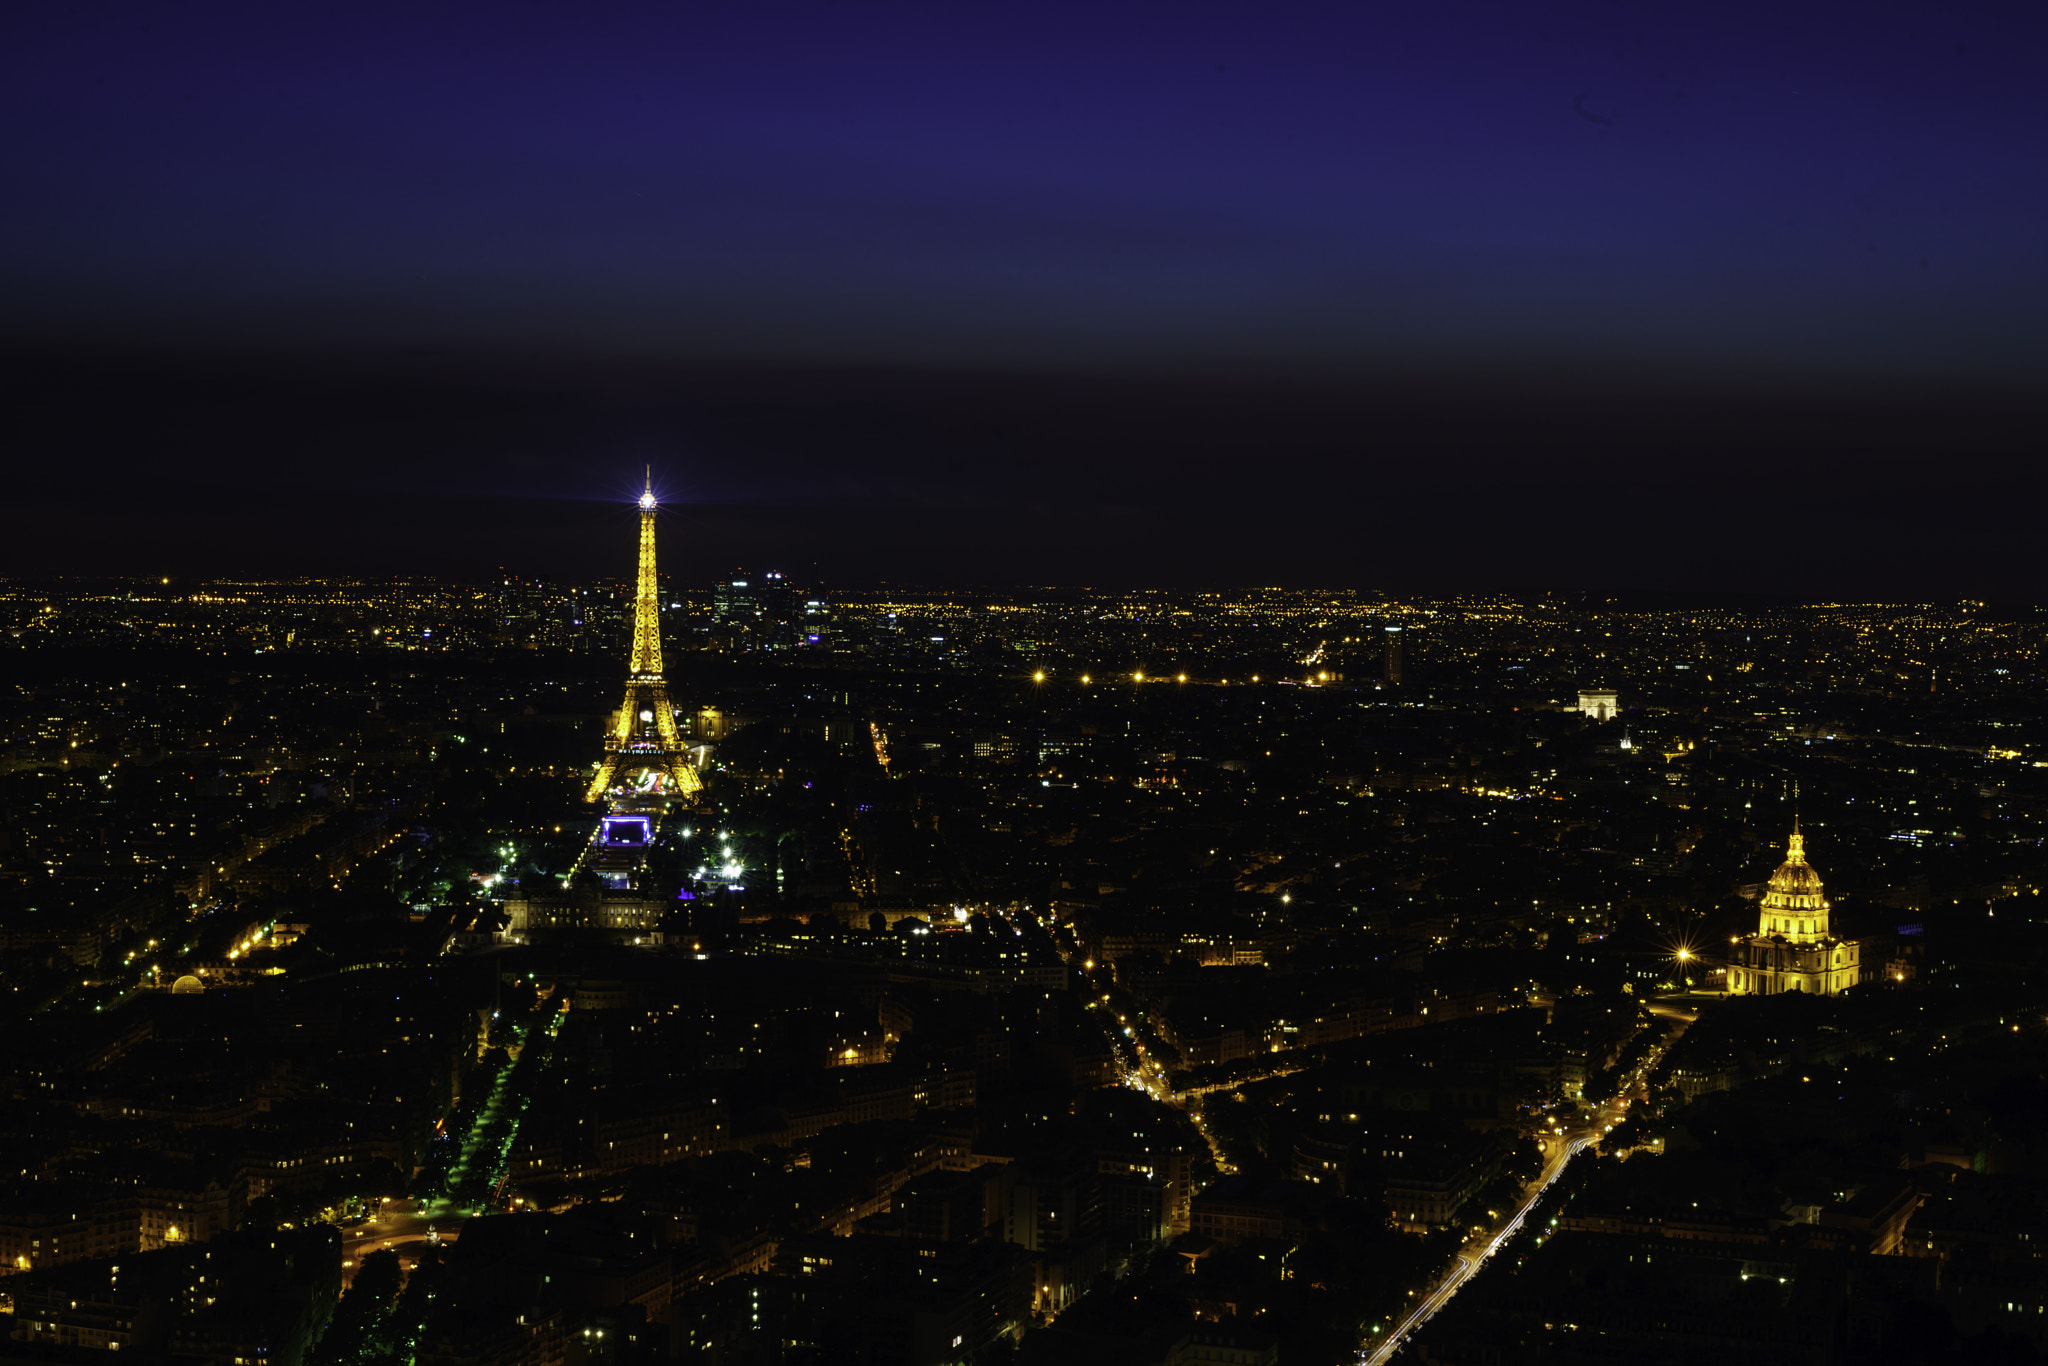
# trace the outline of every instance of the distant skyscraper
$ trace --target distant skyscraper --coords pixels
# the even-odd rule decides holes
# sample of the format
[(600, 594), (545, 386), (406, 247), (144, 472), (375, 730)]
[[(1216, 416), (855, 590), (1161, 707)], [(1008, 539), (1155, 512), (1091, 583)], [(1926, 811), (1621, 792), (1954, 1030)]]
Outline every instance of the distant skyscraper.
[(773, 649), (787, 649), (797, 644), (804, 610), (802, 597), (779, 571), (763, 575), (758, 596), (760, 607), (757, 619), (757, 633), (763, 646)]
[(1386, 635), (1385, 683), (1390, 687), (1404, 686), (1406, 669), (1403, 627), (1387, 627)]
[(802, 595), (802, 615), (798, 625), (797, 644), (806, 647), (831, 647), (836, 635), (836, 620), (830, 603), (815, 586), (809, 594)]
[(759, 613), (758, 593), (754, 575), (742, 570), (731, 577), (720, 581), (714, 586), (712, 620), (717, 627), (751, 627)]
[(502, 644), (524, 648), (559, 648), (571, 642), (571, 623), (581, 626), (582, 610), (562, 587), (537, 580), (524, 580), (507, 576), (500, 584), (497, 639)]
[(753, 575), (742, 571), (713, 586), (713, 633), (730, 649), (786, 649), (803, 643), (807, 604), (781, 572)]
[(639, 502), (641, 513), (640, 546), (632, 648), (624, 703), (611, 719), (605, 741), (605, 756), (585, 798), (595, 802), (632, 774), (641, 774), (646, 791), (686, 796), (701, 789), (701, 783), (686, 754), (664, 680), (660, 631), (660, 606), (656, 567), (655, 499), (651, 489), (651, 470), (647, 486)]

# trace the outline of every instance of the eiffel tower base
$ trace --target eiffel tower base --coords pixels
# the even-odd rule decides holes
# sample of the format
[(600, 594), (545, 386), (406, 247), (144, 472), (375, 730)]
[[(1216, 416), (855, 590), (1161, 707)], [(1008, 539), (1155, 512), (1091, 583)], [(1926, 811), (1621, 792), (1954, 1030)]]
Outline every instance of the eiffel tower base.
[(687, 757), (662, 680), (643, 676), (629, 680), (624, 703), (614, 716), (606, 738), (606, 752), (586, 794), (586, 801), (594, 803), (609, 793), (624, 774), (636, 771), (654, 771), (664, 775), (664, 796), (691, 797), (703, 789), (701, 779)]

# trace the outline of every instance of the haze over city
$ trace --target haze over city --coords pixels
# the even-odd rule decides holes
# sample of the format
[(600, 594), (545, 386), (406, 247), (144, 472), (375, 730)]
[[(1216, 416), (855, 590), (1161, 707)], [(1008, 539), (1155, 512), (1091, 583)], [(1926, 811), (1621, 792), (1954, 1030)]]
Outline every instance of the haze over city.
[[(14, 120), (0, 275), (16, 466), (5, 526), (12, 570), (161, 572), (600, 572), (587, 502), (624, 495), (651, 458), (690, 531), (671, 562), (702, 577), (762, 555), (820, 565), (838, 580), (1643, 589), (1832, 596), (1993, 597), (2041, 587), (2020, 516), (2041, 493), (2044, 144), (2043, 23), (2026, 8), (1626, 12), (1610, 6), (1229, 7), (824, 5), (706, 9), (118, 7), (17, 16), (3, 57)], [(99, 482), (91, 550), (57, 517), (88, 468)]]

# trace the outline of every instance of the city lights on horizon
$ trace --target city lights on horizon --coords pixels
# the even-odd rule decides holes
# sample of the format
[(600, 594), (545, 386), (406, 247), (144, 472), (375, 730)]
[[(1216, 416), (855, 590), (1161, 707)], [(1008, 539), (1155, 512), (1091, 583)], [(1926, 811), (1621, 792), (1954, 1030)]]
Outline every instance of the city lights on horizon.
[[(1865, 948), (1846, 1002), (1808, 1001), (1834, 1044), (1905, 1036), (1916, 1051), (1880, 1078), (1854, 1048), (1812, 1080), (1911, 1086), (1934, 1106), (1984, 1093), (1981, 1049), (1945, 1052), (1918, 1007), (1968, 1019), (1979, 982), (2023, 999), (2028, 979), (1997, 961), (2030, 939), (2034, 676), (2021, 666), (2048, 628), (1968, 636), (1950, 619), (1887, 618), (1857, 673), (1821, 674), (1878, 627), (1771, 609), (1726, 622), (1480, 600), (1420, 605), (1396, 679), (1366, 597), (906, 590), (834, 596), (825, 646), (732, 624), (772, 599), (729, 592), (742, 575), (652, 598), (631, 578), (600, 586), (218, 585), (172, 600), (141, 583), (75, 600), (16, 593), (23, 652), (152, 618), (250, 638), (288, 619), (317, 641), (165, 675), (41, 692), (16, 711), (10, 780), (49, 804), (0, 845), (0, 866), (53, 888), (129, 871), (195, 895), (153, 903), (176, 931), (95, 919), (96, 963), (52, 937), (44, 1038), (172, 983), (266, 1003), (250, 1020), (314, 1018), (335, 970), (363, 1002), (347, 1025), (376, 1071), (338, 1071), (330, 1041), (250, 1028), (226, 1061), (342, 1095), (426, 1051), (436, 1089), (313, 1117), (276, 1160), (361, 1177), (343, 1122), (407, 1158), (392, 1188), (433, 1192), (342, 1234), (348, 1272), (401, 1223), (439, 1217), (457, 1259), (465, 1220), (602, 1199), (675, 1256), (635, 1171), (729, 1162), (732, 1229), (774, 1232), (790, 1255), (746, 1274), (763, 1290), (794, 1274), (827, 1299), (862, 1260), (861, 1304), (941, 1291), (968, 1257), (1025, 1265), (1082, 1225), (1142, 1251), (1190, 1233), (1254, 1250), (1203, 1261), (1199, 1278), (1219, 1296), (1266, 1251), (1295, 1298), (1389, 1352), (1444, 1313), (1496, 1250), (1526, 1262), (1592, 1207), (1575, 1154), (1629, 1156), (1628, 1180), (1663, 1197), (1655, 1146), (1703, 1078), (1770, 1096), (1726, 1034), (1770, 1013), (1727, 998), (1717, 966), (1821, 934), (1821, 889), (1800, 863), (1763, 884), (1805, 777), (1804, 838), (1887, 898), (1859, 895), (1849, 931)], [(1019, 1153), (1080, 1152), (1072, 1181), (1026, 1162), (898, 1180), (903, 1210), (855, 1218), (804, 1203), (848, 1125), (926, 1121), (1003, 1117)], [(966, 1208), (1056, 1179), (1038, 1230), (933, 1244), (938, 1262), (885, 1271), (916, 1239), (795, 1273), (788, 1260), (821, 1247), (872, 1250), (941, 1184), (987, 1179)], [(1317, 1288), (1286, 1249), (1301, 1209), (1400, 1216), (1373, 1235), (1392, 1290), (1369, 1305)], [(155, 1101), (160, 1050), (144, 1039), (75, 1077), (70, 1046), (27, 1061), (49, 1095), (112, 1110)], [(1942, 957), (1961, 914), (1892, 912), (1929, 848), (1966, 877), (1970, 960)], [(1086, 1288), (1041, 1278), (1004, 1312), (1019, 1325), (1064, 1316)], [(977, 1045), (1022, 1025), (1057, 1066), (982, 1067)], [(1781, 1242), (1846, 1236), (1843, 1220), (1785, 1220), (1776, 1190), (1753, 1221)], [(703, 785), (686, 793), (633, 769), (667, 758), (666, 716)], [(117, 903), (82, 900), (27, 928), (61, 935)], [(802, 1112), (760, 1104), (789, 1069), (806, 1078)], [(1745, 1244), (1753, 1223), (1692, 1217), (1685, 1231)], [(764, 1292), (762, 1333), (813, 1332)], [(601, 745), (620, 772), (578, 819)], [(354, 917), (358, 892), (395, 912), (373, 935)], [(1421, 1095), (1358, 1087), (1359, 1060)], [(294, 908), (290, 924), (237, 914), (236, 900)], [(1693, 664), (1754, 662), (1732, 689)], [(1226, 1312), (1203, 1332), (1269, 1327)], [(393, 660), (388, 639), (448, 654)], [(569, 637), (567, 606), (604, 625)], [(178, 1216), (190, 1246), (222, 1236)], [(878, 991), (878, 977), (946, 988)]]

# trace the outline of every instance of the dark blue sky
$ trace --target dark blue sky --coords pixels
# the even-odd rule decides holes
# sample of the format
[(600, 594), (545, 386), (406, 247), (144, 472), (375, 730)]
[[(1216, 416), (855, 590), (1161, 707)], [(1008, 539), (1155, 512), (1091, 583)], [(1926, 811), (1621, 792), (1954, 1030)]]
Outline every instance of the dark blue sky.
[[(1562, 458), (1627, 469), (1674, 527), (1644, 580), (1727, 578), (1711, 530), (1741, 506), (1713, 469), (1761, 463), (1809, 498), (1877, 498), (1901, 518), (1929, 505), (1911, 489), (1936, 460), (1977, 497), (2026, 484), (2048, 333), (2048, 20), (2039, 6), (1497, 4), (855, 4), (55, 6), (0, 23), (6, 212), (0, 214), (0, 326), (29, 415), (14, 430), (51, 457), (107, 460), (156, 480), (169, 450), (194, 489), (234, 488), (253, 460), (284, 482), (342, 478), (366, 497), (473, 490), (538, 499), (603, 495), (636, 460), (659, 459), (705, 508), (791, 505), (983, 509), (1010, 564), (1036, 544), (1089, 545), (1076, 511), (1005, 523), (1035, 468), (1100, 479), (1107, 506), (1142, 505), (1178, 449), (1268, 487), (1269, 515), (1198, 498), (1187, 515), (1236, 517), (1247, 540), (1230, 568), (1259, 579), (1374, 572), (1373, 556), (1305, 561), (1287, 519), (1434, 466), (1429, 501), (1460, 497), (1494, 528), (1480, 570), (1584, 575), (1591, 562), (1529, 566), (1540, 545), (1507, 529)], [(896, 521), (888, 555), (832, 541), (843, 572), (995, 574), (994, 564), (917, 552), (915, 522)], [(1201, 578), (1167, 534), (1132, 559), (1101, 552), (1092, 574)], [(1898, 578), (1867, 537), (1840, 532), (1839, 559)], [(2015, 572), (2004, 560), (1935, 573), (1944, 588)], [(466, 541), (433, 567), (505, 557)], [(1236, 386), (1226, 420), (1204, 408), (1211, 383)], [(77, 395), (99, 392), (130, 413), (80, 413)]]

